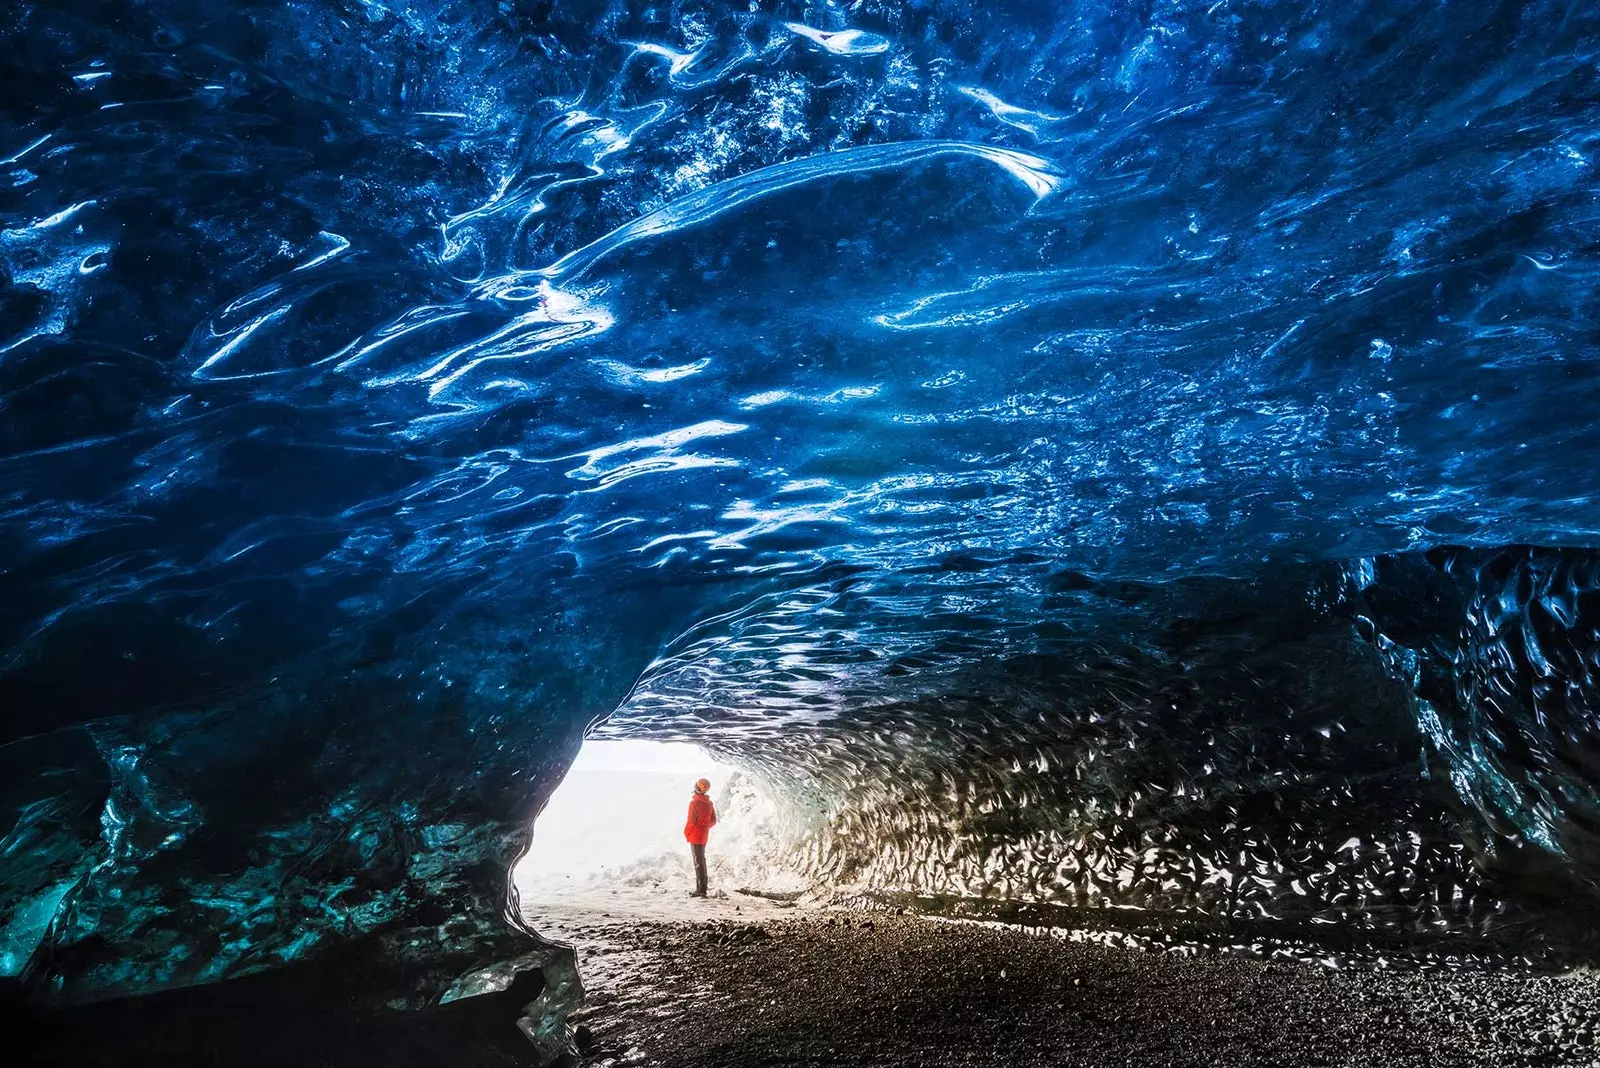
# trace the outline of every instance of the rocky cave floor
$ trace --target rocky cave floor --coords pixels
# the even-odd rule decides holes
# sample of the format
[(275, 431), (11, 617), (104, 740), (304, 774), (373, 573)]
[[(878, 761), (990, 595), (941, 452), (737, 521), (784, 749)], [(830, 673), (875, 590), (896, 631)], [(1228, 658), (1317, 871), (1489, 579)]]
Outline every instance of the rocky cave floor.
[(616, 909), (545, 913), (542, 931), (577, 945), (589, 999), (572, 1023), (584, 1026), (585, 1068), (744, 1068), (748, 1066), (1160, 1066), (1600, 1066), (1600, 978), (1586, 971), (1556, 975), (1500, 970), (1337, 968), (1223, 956), (1194, 957), (1116, 948), (1008, 928), (915, 917), (786, 909), (735, 895), (719, 901), (674, 904), (668, 919), (650, 919), (621, 901)]
[[(813, 910), (735, 894), (700, 902), (663, 890), (548, 901), (526, 911), (537, 930), (576, 946), (588, 997), (571, 1021), (581, 1029), (584, 1068), (736, 1068), (995, 1065), (1119, 1068), (1382, 1066), (1600, 1066), (1600, 975), (1586, 970), (1557, 975), (1502, 969), (1334, 967), (1216, 955), (1189, 956), (1116, 947), (1008, 927), (877, 912)], [(36, 1016), (0, 1011), (0, 1027), (23, 1064), (84, 1068), (148, 1065), (239, 1068), (528, 1068), (531, 1048), (513, 1025), (517, 1008), (491, 997), (424, 1012), (352, 1013), (346, 987), (363, 979), (337, 963), (321, 959), (233, 981)]]

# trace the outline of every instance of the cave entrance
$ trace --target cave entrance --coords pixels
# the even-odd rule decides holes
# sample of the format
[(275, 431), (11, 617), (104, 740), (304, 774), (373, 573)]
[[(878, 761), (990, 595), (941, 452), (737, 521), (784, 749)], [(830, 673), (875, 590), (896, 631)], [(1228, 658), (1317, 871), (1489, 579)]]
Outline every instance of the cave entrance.
[(530, 848), (512, 872), (524, 914), (532, 921), (566, 911), (648, 916), (673, 914), (698, 904), (687, 897), (694, 876), (683, 830), (688, 801), (697, 778), (710, 778), (718, 819), (707, 854), (713, 899), (738, 900), (741, 889), (780, 894), (799, 889), (799, 882), (777, 846), (786, 839), (783, 815), (756, 779), (690, 743), (631, 740), (587, 739), (563, 781), (535, 821)]

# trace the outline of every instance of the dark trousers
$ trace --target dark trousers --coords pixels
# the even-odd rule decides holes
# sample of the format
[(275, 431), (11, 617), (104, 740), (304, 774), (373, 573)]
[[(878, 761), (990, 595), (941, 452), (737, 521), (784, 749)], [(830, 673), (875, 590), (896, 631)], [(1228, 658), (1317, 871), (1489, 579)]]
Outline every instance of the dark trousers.
[(706, 847), (702, 845), (691, 845), (696, 881), (695, 894), (704, 895), (708, 892), (708, 877), (706, 861)]

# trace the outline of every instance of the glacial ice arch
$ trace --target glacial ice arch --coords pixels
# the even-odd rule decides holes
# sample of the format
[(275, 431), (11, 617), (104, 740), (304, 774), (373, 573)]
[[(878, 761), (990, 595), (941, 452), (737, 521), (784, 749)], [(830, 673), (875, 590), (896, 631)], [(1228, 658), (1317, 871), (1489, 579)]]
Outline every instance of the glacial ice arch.
[[(1582, 5), (1259, 5), (1219, 22), (1210, 3), (1152, 13), (1082, 4), (1066, 19), (958, 4), (884, 9), (868, 50), (836, 51), (770, 13), (706, 7), (549, 14), (539, 62), (521, 62), (525, 29), (486, 7), (420, 4), (352, 26), (335, 4), (293, 3), (213, 23), (202, 5), (177, 3), (111, 26), (67, 4), (26, 4), (3, 155), (0, 547), (0, 762), (11, 817), (0, 884), (8, 964), (47, 996), (69, 1000), (229, 978), (361, 942), (400, 948), (424, 931), (432, 962), (396, 955), (397, 984), (436, 992), (442, 975), (525, 944), (505, 925), (505, 873), (529, 818), (592, 720), (716, 739), (780, 776), (828, 822), (811, 847), (818, 878), (867, 890), (1139, 906), (1205, 916), (1478, 934), (1562, 916), (1595, 885), (1591, 437), (1592, 144), (1595, 14)], [(652, 220), (695, 224), (606, 245), (564, 289), (523, 285), (538, 269)], [(995, 177), (994, 156), (1072, 178), (1069, 197)], [(747, 175), (817, 178), (703, 212)], [(916, 160), (860, 175), (817, 164), (862, 157)]]

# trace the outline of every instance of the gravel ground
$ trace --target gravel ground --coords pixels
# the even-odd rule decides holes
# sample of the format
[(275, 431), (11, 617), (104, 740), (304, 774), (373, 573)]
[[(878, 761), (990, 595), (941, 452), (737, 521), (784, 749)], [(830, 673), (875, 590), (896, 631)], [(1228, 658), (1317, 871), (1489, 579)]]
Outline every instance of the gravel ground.
[(1107, 947), (1004, 928), (920, 918), (777, 910), (768, 903), (707, 903), (715, 919), (652, 921), (626, 914), (564, 915), (545, 930), (577, 944), (589, 999), (572, 1021), (587, 1028), (585, 1065), (591, 1068), (744, 1068), (748, 1066), (937, 1066), (978, 1065), (1178, 1068), (1182, 1066), (1600, 1066), (1600, 980), (1588, 972), (1555, 976), (1499, 971), (1344, 969), (1223, 957), (1196, 958)]

